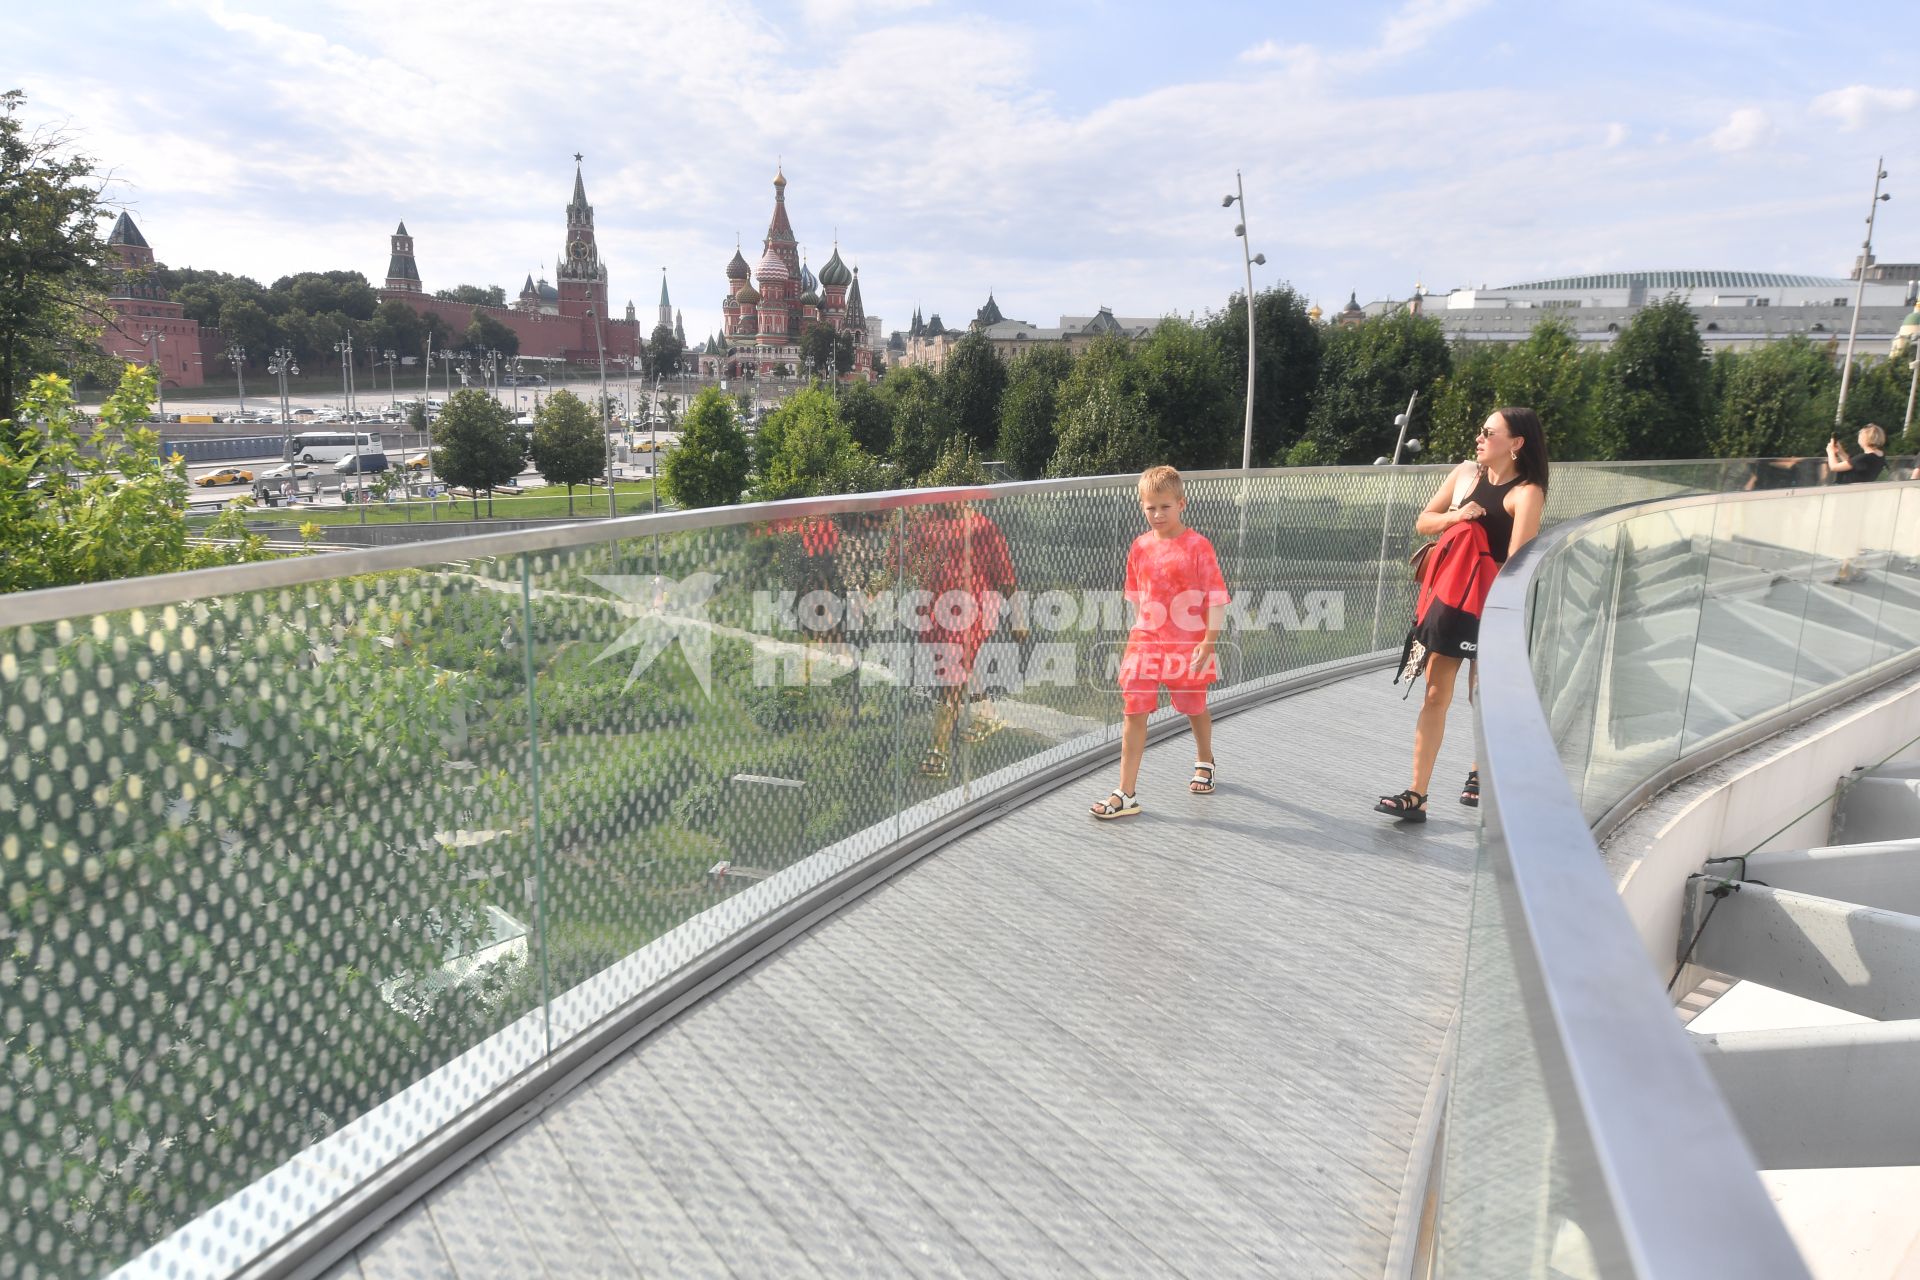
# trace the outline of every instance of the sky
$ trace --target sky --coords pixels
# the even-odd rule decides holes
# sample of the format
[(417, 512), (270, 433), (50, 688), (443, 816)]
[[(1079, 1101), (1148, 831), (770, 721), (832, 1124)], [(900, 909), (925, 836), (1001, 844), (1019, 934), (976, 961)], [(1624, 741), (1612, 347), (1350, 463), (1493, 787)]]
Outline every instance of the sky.
[(1450, 0), (1236, 4), (1031, 0), (1021, 5), (844, 0), (413, 4), (412, 0), (162, 0), (129, 6), (10, 0), (0, 86), (26, 90), (25, 122), (62, 131), (99, 165), (163, 262), (273, 279), (300, 270), (356, 268), (380, 284), (395, 223), (405, 220), (427, 289), (553, 276), (579, 151), (615, 306), (631, 298), (650, 321), (663, 268), (691, 339), (715, 331), (735, 236), (756, 261), (783, 165), (791, 222), (816, 272), (837, 243), (860, 275), (867, 311), (903, 328), (916, 306), (961, 325), (992, 292), (1005, 315), (1044, 324), (1110, 306), (1118, 315), (1207, 314), (1244, 286), (1228, 193), (1242, 174), (1257, 288), (1287, 282), (1328, 311), (1359, 301), (1608, 270), (1714, 268), (1845, 274), (1859, 248), (1877, 155), (1891, 174), (1875, 244), (1883, 260), (1920, 261), (1920, 27), (1797, 2)]

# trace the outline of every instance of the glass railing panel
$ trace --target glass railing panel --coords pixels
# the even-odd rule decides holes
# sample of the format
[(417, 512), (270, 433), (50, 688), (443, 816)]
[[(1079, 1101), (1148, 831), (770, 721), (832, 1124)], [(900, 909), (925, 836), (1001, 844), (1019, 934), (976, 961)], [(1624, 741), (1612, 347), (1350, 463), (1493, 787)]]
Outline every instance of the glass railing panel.
[(1701, 612), (1698, 648), (1682, 746), (1686, 751), (1790, 702), (1806, 603), (1805, 587), (1819, 520), (1819, 503), (1783, 498), (1720, 505), (1713, 509), (1714, 529)]
[[(328, 1135), (337, 1133), (475, 1044), (490, 1046), (440, 1113), (385, 1114), (375, 1125), (401, 1147), (424, 1138), (539, 1053), (540, 957), (525, 849), (532, 818), (525, 737), (509, 721), (524, 702), (517, 561), (489, 559), (113, 613), (0, 631), (0, 744), (8, 946), (0, 960), (8, 1061), (0, 1126), (10, 1176), (0, 1183), (9, 1254), (29, 1272), (90, 1275), (108, 1269)], [(296, 1215), (319, 1208), (294, 1196), (282, 1206)]]
[(1594, 737), (1585, 772), (1581, 807), (1590, 822), (1618, 802), (1636, 783), (1679, 758), (1713, 524), (1711, 509), (1687, 508), (1627, 520), (1618, 524), (1617, 584), (1612, 603), (1598, 601), (1600, 612), (1588, 615), (1597, 630), (1608, 633), (1600, 653)]
[(1829, 490), (1822, 498), (1809, 575), (1797, 588), (1805, 596), (1799, 659), (1795, 668), (1794, 701), (1810, 698), (1828, 685), (1866, 670), (1872, 663), (1877, 634), (1880, 594), (1886, 580), (1881, 568), (1897, 514), (1899, 490), (1891, 485), (1884, 488), (1845, 486)]
[(1611, 634), (1611, 606), (1617, 585), (1620, 534), (1617, 526), (1609, 525), (1574, 538), (1561, 554), (1561, 570), (1552, 583), (1543, 583), (1534, 605), (1549, 620), (1543, 625), (1554, 646), (1535, 670), (1551, 670), (1552, 684), (1542, 701), (1557, 753), (1576, 796), (1583, 796), (1595, 742), (1601, 691), (1605, 683)]
[(1879, 662), (1906, 650), (1920, 635), (1920, 486), (1908, 484), (1900, 487), (1894, 521), (1894, 534), (1881, 570), (1884, 578), (1880, 616), (1876, 632), (1875, 661)]

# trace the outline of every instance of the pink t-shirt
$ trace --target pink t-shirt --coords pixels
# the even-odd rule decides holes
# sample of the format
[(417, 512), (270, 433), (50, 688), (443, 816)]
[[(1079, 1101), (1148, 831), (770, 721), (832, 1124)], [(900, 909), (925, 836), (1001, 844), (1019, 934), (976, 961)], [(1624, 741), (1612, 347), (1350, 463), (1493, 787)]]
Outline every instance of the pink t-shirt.
[(1137, 609), (1121, 668), (1122, 678), (1196, 687), (1218, 680), (1217, 662), (1204, 672), (1186, 672), (1185, 659), (1206, 636), (1208, 608), (1231, 602), (1212, 543), (1190, 527), (1171, 539), (1148, 531), (1135, 540), (1128, 551), (1124, 595)]

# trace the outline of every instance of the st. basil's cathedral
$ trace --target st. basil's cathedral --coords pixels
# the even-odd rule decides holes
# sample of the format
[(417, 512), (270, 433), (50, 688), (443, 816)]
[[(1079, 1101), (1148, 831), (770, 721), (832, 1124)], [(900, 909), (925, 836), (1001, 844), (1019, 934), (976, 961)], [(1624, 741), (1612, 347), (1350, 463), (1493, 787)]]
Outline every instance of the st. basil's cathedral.
[(810, 327), (824, 323), (837, 334), (851, 332), (854, 338), (854, 362), (848, 378), (872, 382), (874, 373), (857, 267), (850, 270), (842, 260), (837, 246), (817, 277), (802, 263), (785, 204), (786, 179), (781, 169), (774, 180), (774, 207), (758, 265), (751, 268), (738, 248), (726, 269), (727, 293), (722, 302), (724, 355), (719, 371), (723, 377), (774, 376), (801, 368), (801, 339)]

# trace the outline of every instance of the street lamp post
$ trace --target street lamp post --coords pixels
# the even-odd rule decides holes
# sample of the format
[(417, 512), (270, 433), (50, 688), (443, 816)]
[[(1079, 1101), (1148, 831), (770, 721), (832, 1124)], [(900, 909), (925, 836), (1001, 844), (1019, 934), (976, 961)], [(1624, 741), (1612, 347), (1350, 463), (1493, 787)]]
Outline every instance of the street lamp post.
[[(293, 456), (290, 407), (287, 380), (289, 373), (296, 376), (300, 373), (292, 352), (283, 345), (274, 351), (267, 365), (268, 372), (277, 378), (281, 404), (281, 421), (283, 425), (283, 453), (290, 466), (295, 462)], [(297, 485), (297, 470), (292, 473)]]
[(238, 388), (239, 412), (245, 414), (244, 364), (246, 357), (244, 347), (238, 344), (232, 344), (225, 349), (224, 356), (235, 366)]
[(389, 367), (390, 399), (390, 408), (397, 410), (397, 390), (395, 381), (397, 362), (397, 353), (392, 349), (385, 349), (382, 354), (384, 361)]
[(1856, 296), (1852, 315), (1834, 424), (1836, 432), (1842, 428), (1846, 401), (1848, 394), (1853, 359), (1867, 270), (1872, 261), (1872, 238), (1879, 204), (1890, 199), (1890, 194), (1882, 193), (1879, 186), (1888, 175), (1883, 166), (1884, 156), (1876, 160), (1876, 175), (1866, 223), (1867, 230), (1862, 254), (1856, 274)]
[(603, 436), (604, 469), (609, 501), (609, 519), (615, 518), (615, 487), (613, 473), (613, 451), (608, 414), (605, 362), (605, 351), (600, 319), (598, 312), (590, 309), (587, 314), (593, 318), (599, 365), (599, 394)]
[(1236, 192), (1223, 197), (1222, 207), (1230, 207), (1237, 202), (1240, 206), (1241, 221), (1236, 225), (1235, 235), (1241, 240), (1246, 279), (1245, 301), (1248, 327), (1248, 341), (1242, 469), (1249, 470), (1251, 465), (1251, 442), (1253, 422), (1255, 370), (1256, 366), (1255, 313), (1251, 267), (1255, 264), (1266, 265), (1264, 254), (1250, 254), (1245, 208), (1243, 183), (1240, 171), (1236, 170)]
[[(350, 375), (353, 351), (351, 333), (334, 347), (341, 357), (343, 394), (347, 404), (347, 424), (353, 438), (355, 463), (353, 473), (356, 478), (356, 499), (364, 496), (366, 485), (366, 474), (361, 445), (362, 435), (353, 414)], [(366, 524), (365, 502), (356, 500), (355, 504), (359, 512), (359, 523)], [(347, 491), (344, 482), (341, 487), (342, 498)]]
[(157, 349), (159, 343), (166, 341), (166, 335), (157, 331), (147, 331), (142, 334), (141, 340), (149, 345), (150, 353), (150, 368), (155, 376), (158, 401), (158, 421), (164, 425), (167, 421), (164, 398), (164, 370), (159, 367)]
[(656, 369), (652, 400), (649, 413), (650, 441), (649, 471), (653, 513), (658, 515), (658, 490), (660, 461), (658, 451), (658, 426), (660, 414), (659, 402), (660, 386), (660, 371)]

